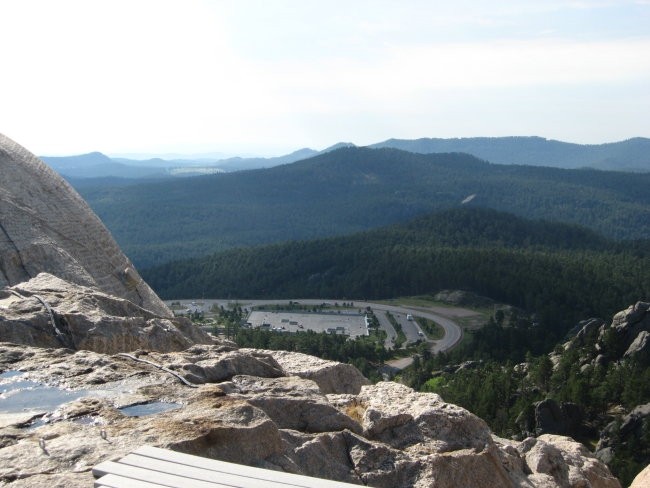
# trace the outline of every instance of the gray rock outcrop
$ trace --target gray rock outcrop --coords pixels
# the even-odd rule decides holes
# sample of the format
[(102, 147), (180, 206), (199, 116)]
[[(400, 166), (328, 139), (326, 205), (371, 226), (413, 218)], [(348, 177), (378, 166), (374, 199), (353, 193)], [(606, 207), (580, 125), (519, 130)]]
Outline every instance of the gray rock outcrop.
[(67, 182), (31, 153), (0, 133), (0, 234), (0, 287), (13, 286), (31, 279), (44, 272), (74, 284), (95, 288), (107, 294), (127, 300), (161, 317), (172, 318), (171, 312), (142, 279), (118, 246), (106, 228), (81, 197)]
[[(642, 302), (637, 303), (618, 313), (613, 318), (611, 327), (616, 339), (621, 345), (621, 352), (627, 353), (626, 357), (634, 357), (636, 353), (643, 354), (647, 354), (647, 339), (644, 340), (645, 333), (650, 332), (650, 303)], [(605, 333), (606, 328), (601, 335)], [(646, 346), (642, 346), (645, 342)]]
[(197, 343), (211, 343), (212, 339), (187, 319), (162, 317), (125, 299), (104, 293), (93, 287), (81, 286), (61, 279), (46, 273), (41, 273), (30, 280), (0, 291), (0, 338), (5, 341), (41, 347), (65, 347), (73, 349), (83, 349), (112, 354), (140, 349), (155, 349), (162, 352), (183, 350)]
[(650, 365), (650, 332), (643, 330), (638, 333), (638, 334), (634, 340), (627, 349), (623, 356), (627, 358), (632, 358), (638, 361), (643, 365)]
[(361, 387), (370, 383), (356, 368), (350, 365), (321, 359), (306, 354), (283, 351), (269, 351), (259, 351), (271, 355), (281, 366), (287, 374), (294, 375), (316, 382), (322, 392), (326, 394), (335, 393), (348, 393), (355, 394), (359, 393)]
[(181, 351), (197, 343), (212, 343), (210, 337), (185, 319), (176, 319), (167, 307), (141, 278), (98, 218), (78, 194), (57, 174), (26, 150), (0, 134), (0, 282), (0, 340), (40, 347), (61, 347), (90, 350), (107, 353), (126, 352), (138, 349), (155, 349), (159, 351)]
[[(390, 382), (361, 386), (358, 393), (346, 393), (355, 376), (327, 395), (319, 383), (300, 374), (298, 364), (309, 366), (304, 354), (284, 353), (280, 362), (267, 352), (238, 349), (231, 343), (223, 341), (213, 345), (198, 345), (181, 352), (137, 351), (134, 355), (178, 372), (187, 372), (189, 363), (208, 371), (213, 366), (224, 378), (189, 389), (163, 370), (121, 355), (110, 356), (89, 351), (35, 348), (0, 343), (0, 371), (21, 371), (20, 381), (45, 382), (76, 390), (85, 388), (84, 397), (49, 408), (0, 414), (0, 483), (15, 487), (65, 486), (69, 488), (92, 485), (91, 467), (102, 461), (121, 457), (144, 444), (239, 463), (383, 488), (529, 487), (616, 488), (621, 486), (604, 465), (579, 444), (566, 437), (546, 435), (517, 442), (494, 437), (483, 420), (431, 393), (418, 393), (405, 386)], [(127, 406), (169, 401), (177, 408), (153, 415), (127, 416), (119, 409)], [(312, 358), (320, 364), (319, 380), (328, 390), (343, 378), (334, 363)], [(294, 365), (291, 374), (280, 368), (280, 363)], [(5, 377), (3, 388), (10, 388), (12, 373)]]
[(601, 432), (599, 441), (596, 447), (596, 454), (599, 459), (606, 460), (614, 455), (616, 446), (632, 444), (638, 444), (640, 439), (644, 436), (644, 429), (650, 422), (650, 403), (636, 406), (631, 412), (619, 419), (613, 421), (606, 426)]
[(535, 431), (536, 435), (547, 434), (576, 435), (579, 431), (584, 418), (584, 414), (581, 408), (577, 404), (569, 402), (563, 402), (559, 403), (551, 398), (535, 403), (534, 417), (535, 415)]

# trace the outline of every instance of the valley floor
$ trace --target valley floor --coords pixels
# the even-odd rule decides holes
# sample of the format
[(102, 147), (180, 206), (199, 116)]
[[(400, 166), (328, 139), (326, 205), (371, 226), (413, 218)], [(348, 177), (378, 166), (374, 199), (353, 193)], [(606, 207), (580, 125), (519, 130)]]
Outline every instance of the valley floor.
[[(399, 324), (406, 338), (406, 344), (424, 340), (428, 341), (432, 353), (444, 352), (451, 349), (459, 343), (463, 335), (463, 331), (460, 322), (465, 322), (482, 317), (481, 313), (465, 308), (423, 304), (403, 304), (398, 301), (387, 303), (357, 301), (349, 303), (347, 309), (365, 311), (368, 307), (374, 311), (381, 328), (386, 334), (385, 348), (393, 348), (397, 337), (397, 332), (385, 312), (390, 313)], [(278, 300), (217, 299), (192, 299), (188, 300), (166, 300), (167, 305), (178, 310), (198, 310), (206, 312), (222, 307), (226, 309), (236, 306), (248, 310), (265, 305), (275, 305), (280, 306), (290, 304), (294, 306), (326, 306), (335, 311), (345, 300), (320, 299)], [(443, 337), (437, 340), (426, 339), (426, 335), (417, 321), (419, 317), (433, 321), (445, 330)], [(403, 358), (391, 366), (399, 369), (403, 369), (411, 364), (412, 358)], [(322, 328), (317, 327), (316, 332), (324, 332)], [(310, 324), (305, 324), (306, 329), (310, 328)], [(293, 331), (288, 324), (288, 329)]]

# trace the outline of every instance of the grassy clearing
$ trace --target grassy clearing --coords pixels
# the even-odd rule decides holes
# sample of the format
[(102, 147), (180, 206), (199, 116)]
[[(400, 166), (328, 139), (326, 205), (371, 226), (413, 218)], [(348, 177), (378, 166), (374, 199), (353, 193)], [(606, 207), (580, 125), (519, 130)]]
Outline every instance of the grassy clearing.
[(439, 340), (443, 338), (445, 334), (444, 328), (435, 322), (435, 321), (421, 317), (416, 316), (415, 318), (417, 322), (420, 326), (429, 340)]

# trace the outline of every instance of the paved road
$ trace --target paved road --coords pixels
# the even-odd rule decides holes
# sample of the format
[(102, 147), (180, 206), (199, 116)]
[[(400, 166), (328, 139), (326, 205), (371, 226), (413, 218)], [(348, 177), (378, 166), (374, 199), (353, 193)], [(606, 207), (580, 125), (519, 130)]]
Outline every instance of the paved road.
[(397, 333), (387, 316), (383, 313), (378, 313), (374, 315), (377, 317), (380, 327), (386, 332), (387, 336), (384, 345), (385, 349), (390, 349), (394, 348), (394, 344), (397, 337)]
[[(385, 311), (388, 311), (398, 319), (409, 342), (414, 342), (421, 339), (424, 335), (416, 321), (410, 321), (406, 319), (407, 314), (419, 316), (432, 320), (441, 326), (444, 330), (444, 337), (436, 341), (428, 341), (434, 354), (450, 349), (458, 343), (462, 337), (462, 330), (458, 324), (451, 319), (422, 307), (412, 307), (389, 305), (370, 302), (354, 301), (354, 307), (363, 309), (369, 306), (374, 310), (381, 326), (387, 333), (386, 347), (393, 347), (392, 340), (396, 335), (396, 331), (385, 316)], [(243, 308), (249, 308), (253, 306), (265, 304), (288, 304), (289, 300), (252, 300), (240, 299), (236, 300), (216, 299), (197, 299), (196, 301), (204, 304), (204, 309), (208, 309), (214, 304), (226, 307), (230, 304), (237, 302)], [(342, 303), (342, 300), (308, 299), (290, 300), (305, 305), (313, 305)], [(399, 359), (399, 366), (391, 365), (400, 369), (410, 365), (409, 358)], [(183, 300), (182, 302), (190, 302), (192, 300)], [(171, 303), (173, 299), (165, 303)]]

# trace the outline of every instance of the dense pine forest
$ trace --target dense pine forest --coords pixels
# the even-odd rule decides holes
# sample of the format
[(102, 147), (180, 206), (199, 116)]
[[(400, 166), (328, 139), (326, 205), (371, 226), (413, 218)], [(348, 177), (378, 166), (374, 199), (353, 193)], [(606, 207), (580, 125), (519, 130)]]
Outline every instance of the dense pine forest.
[(571, 170), (542, 167), (491, 164), (466, 154), (415, 154), (392, 149), (343, 148), (305, 160), (268, 169), (161, 181), (118, 183), (114, 180), (77, 182), (77, 188), (113, 234), (121, 246), (139, 269), (186, 257), (197, 257), (229, 248), (344, 235), (400, 222), (438, 210), (457, 207), (464, 201), (469, 205), (488, 207), (529, 218), (563, 221), (585, 226), (614, 239), (637, 239), (650, 237), (647, 223), (650, 219), (650, 173), (635, 174), (592, 170)]
[(202, 258), (180, 261), (143, 271), (145, 278), (163, 298), (179, 298), (207, 296), (261, 298), (294, 298), (343, 297), (351, 299), (375, 299), (432, 293), (444, 289), (463, 289), (535, 312), (549, 330), (564, 331), (577, 321), (590, 316), (607, 317), (626, 304), (648, 297), (650, 290), (649, 241), (613, 242), (586, 229), (566, 224), (527, 220), (489, 209), (461, 208), (432, 214), (407, 223), (348, 236), (226, 251)]

